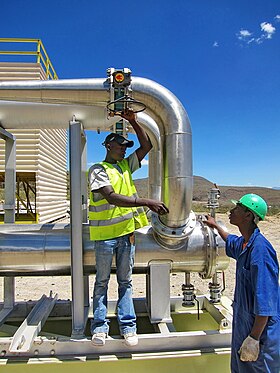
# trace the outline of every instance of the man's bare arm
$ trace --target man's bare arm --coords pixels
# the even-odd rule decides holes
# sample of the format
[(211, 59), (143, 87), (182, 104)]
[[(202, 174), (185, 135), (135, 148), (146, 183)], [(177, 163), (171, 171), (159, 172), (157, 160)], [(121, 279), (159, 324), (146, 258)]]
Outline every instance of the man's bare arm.
[(151, 199), (142, 198), (131, 196), (127, 196), (120, 194), (115, 193), (112, 186), (105, 186), (96, 191), (100, 193), (109, 203), (121, 207), (132, 207), (145, 206), (154, 212), (161, 214), (165, 214), (169, 212), (168, 208), (167, 208), (163, 202)]

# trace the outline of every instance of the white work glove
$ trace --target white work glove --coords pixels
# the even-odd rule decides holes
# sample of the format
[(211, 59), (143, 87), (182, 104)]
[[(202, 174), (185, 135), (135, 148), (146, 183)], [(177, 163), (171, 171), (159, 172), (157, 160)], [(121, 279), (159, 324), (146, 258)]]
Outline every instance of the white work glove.
[(259, 345), (259, 341), (257, 340), (256, 340), (249, 335), (243, 342), (239, 350), (240, 358), (241, 361), (255, 361), (258, 359), (260, 347)]

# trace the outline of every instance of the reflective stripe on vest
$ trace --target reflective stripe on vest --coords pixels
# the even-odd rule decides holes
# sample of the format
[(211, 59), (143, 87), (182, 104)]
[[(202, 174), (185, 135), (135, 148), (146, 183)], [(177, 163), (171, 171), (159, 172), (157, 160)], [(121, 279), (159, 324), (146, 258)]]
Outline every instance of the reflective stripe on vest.
[(129, 220), (133, 218), (133, 214), (132, 212), (127, 214), (126, 215), (110, 219), (111, 220), (90, 220), (89, 223), (90, 226), (108, 226), (122, 222), (126, 220)]
[(114, 205), (107, 203), (102, 205), (96, 206), (90, 205), (89, 207), (89, 211), (92, 212), (99, 212), (112, 209), (115, 208), (115, 205)]
[[(116, 207), (117, 206), (108, 203), (103, 205), (97, 206), (89, 206), (89, 211), (92, 212), (101, 212), (103, 211), (112, 209)], [(144, 210), (142, 206), (138, 206), (140, 207), (136, 207), (136, 211), (138, 215), (144, 212)], [(135, 212), (134, 213), (135, 215)]]
[[(143, 207), (135, 207), (131, 208), (125, 207), (119, 207), (111, 204), (105, 199), (95, 202), (93, 198), (93, 194), (91, 191), (90, 196), (89, 216), (90, 228), (90, 240), (104, 240), (122, 236), (131, 233), (135, 230), (148, 224), (148, 221), (145, 213)], [(129, 196), (133, 196), (137, 198), (137, 194), (135, 186), (132, 180), (131, 172), (128, 165), (128, 161), (125, 159), (117, 163), (123, 173), (121, 174), (115, 167), (108, 163), (104, 162), (98, 163), (105, 169), (115, 193)]]

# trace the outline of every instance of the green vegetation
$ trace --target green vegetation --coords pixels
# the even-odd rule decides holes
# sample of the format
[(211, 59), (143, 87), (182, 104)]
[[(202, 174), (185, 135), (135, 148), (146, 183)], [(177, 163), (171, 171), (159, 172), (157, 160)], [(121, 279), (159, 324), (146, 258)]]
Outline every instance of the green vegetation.
[(267, 215), (270, 216), (276, 215), (280, 214), (280, 206), (269, 206), (268, 213)]
[[(209, 208), (207, 206), (207, 202), (203, 203), (193, 202), (192, 205), (192, 210), (196, 213), (207, 213), (209, 212)], [(217, 213), (225, 213), (229, 212), (229, 211), (232, 207), (232, 205), (226, 204), (224, 205), (220, 205), (216, 210)]]

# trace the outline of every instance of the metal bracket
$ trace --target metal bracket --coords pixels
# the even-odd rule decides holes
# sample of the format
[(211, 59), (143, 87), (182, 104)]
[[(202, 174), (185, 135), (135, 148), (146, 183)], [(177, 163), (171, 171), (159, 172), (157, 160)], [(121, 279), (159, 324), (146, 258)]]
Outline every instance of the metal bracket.
[(150, 315), (150, 319), (151, 323), (169, 323), (173, 321), (170, 314), (171, 310), (170, 303), (170, 273), (171, 263), (168, 261), (153, 261), (149, 263), (149, 271), (147, 285), (148, 286), (147, 293), (148, 310)]
[(13, 337), (9, 350), (11, 352), (26, 352), (30, 351), (30, 350), (35, 338), (37, 337), (54, 306), (57, 298), (57, 293), (54, 298), (43, 295), (23, 322)]
[(15, 137), (13, 134), (5, 130), (1, 125), (1, 122), (0, 125), (0, 138), (1, 138), (6, 141), (6, 140), (10, 140), (15, 141), (16, 138)]

